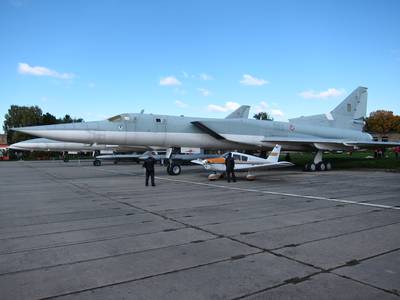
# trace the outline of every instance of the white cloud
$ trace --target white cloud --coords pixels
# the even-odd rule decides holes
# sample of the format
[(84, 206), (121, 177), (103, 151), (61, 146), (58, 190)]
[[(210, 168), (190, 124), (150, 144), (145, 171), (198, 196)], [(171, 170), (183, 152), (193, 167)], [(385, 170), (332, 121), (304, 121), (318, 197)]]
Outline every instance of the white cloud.
[(251, 86), (260, 86), (270, 83), (266, 80), (261, 78), (257, 78), (253, 76), (248, 74), (244, 74), (242, 78), (242, 80), (240, 80), (240, 82), (242, 85)]
[(255, 109), (256, 113), (263, 112), (265, 112), (269, 107), (269, 106), (265, 101), (261, 101), (258, 105), (255, 106)]
[(23, 74), (37, 76), (47, 76), (56, 78), (61, 79), (71, 79), (75, 77), (76, 76), (72, 73), (60, 73), (54, 70), (49, 69), (45, 67), (39, 66), (30, 66), (29, 64), (25, 63), (19, 63), (18, 66), (18, 73)]
[(175, 103), (175, 105), (181, 108), (184, 108), (188, 106), (187, 104), (179, 100), (176, 100)]
[(211, 92), (208, 90), (204, 88), (198, 88), (197, 90), (204, 96), (206, 97), (211, 95)]
[(343, 89), (329, 88), (325, 91), (317, 92), (318, 91), (310, 90), (304, 91), (298, 94), (302, 97), (306, 99), (324, 99), (332, 97), (337, 97), (343, 95), (345, 92), (345, 90)]
[(214, 78), (212, 76), (205, 73), (201, 73), (200, 75), (199, 73), (199, 77), (200, 79), (205, 81), (209, 80), (213, 80)]
[(277, 109), (272, 109), (271, 111), (271, 115), (275, 117), (283, 117), (284, 115), (284, 114), (281, 110)]
[(240, 104), (239, 104), (235, 102), (226, 102), (225, 104), (221, 106), (222, 105), (209, 104), (207, 107), (208, 110), (214, 112), (223, 112), (232, 111), (240, 107)]
[(168, 77), (161, 78), (159, 84), (163, 86), (177, 86), (182, 84), (176, 77), (172, 76), (166, 76)]

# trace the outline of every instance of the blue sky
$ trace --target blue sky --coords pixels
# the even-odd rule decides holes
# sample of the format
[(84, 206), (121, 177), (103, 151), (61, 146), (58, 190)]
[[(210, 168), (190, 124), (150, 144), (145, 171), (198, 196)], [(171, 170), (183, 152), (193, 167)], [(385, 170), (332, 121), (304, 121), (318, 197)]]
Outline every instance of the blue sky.
[(361, 85), (369, 88), (369, 112), (378, 109), (389, 109), (400, 115), (400, 1), (177, 1), (65, 1), (1, 0), (0, 6), (0, 123), (10, 105), (35, 105), (59, 117), (68, 114), (88, 120), (98, 120), (123, 112), (144, 112), (194, 116), (223, 117), (240, 104), (252, 104), (252, 111), (269, 111), (278, 121), (302, 115), (328, 112), (356, 87)]

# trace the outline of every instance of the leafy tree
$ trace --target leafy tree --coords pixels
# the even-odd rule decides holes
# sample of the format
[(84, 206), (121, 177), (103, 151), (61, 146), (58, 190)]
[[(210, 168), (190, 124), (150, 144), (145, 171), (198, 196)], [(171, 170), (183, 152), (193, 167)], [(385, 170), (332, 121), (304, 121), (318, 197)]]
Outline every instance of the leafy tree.
[(58, 119), (58, 123), (74, 123), (83, 122), (83, 119), (81, 118), (70, 118), (72, 117), (68, 114), (66, 114), (63, 119)]
[(400, 116), (394, 115), (392, 111), (378, 110), (371, 113), (367, 119), (366, 117), (365, 131), (383, 134), (388, 134), (386, 133), (397, 131), (395, 132), (400, 132)]
[(22, 133), (10, 130), (10, 128), (17, 127), (58, 124), (63, 123), (81, 122), (84, 120), (81, 118), (71, 118), (71, 116), (67, 114), (62, 118), (57, 118), (53, 115), (49, 113), (43, 114), (41, 109), (37, 106), (25, 106), (11, 105), (11, 106), (5, 116), (5, 119), (3, 127), (4, 131), (7, 135), (7, 140), (8, 144), (12, 144), (20, 141), (33, 138), (30, 136)]
[(9, 109), (5, 116), (3, 128), (4, 131), (7, 135), (7, 142), (10, 144), (15, 143), (22, 140), (31, 138), (30, 136), (19, 132), (11, 131), (10, 128), (16, 127), (27, 126), (31, 126), (40, 125), (42, 121), (42, 110), (37, 106), (22, 106), (12, 105)]
[(42, 123), (43, 125), (47, 125), (58, 124), (59, 122), (59, 120), (53, 115), (47, 112), (47, 113), (42, 116)]
[(265, 112), (260, 112), (256, 114), (254, 114), (253, 118), (260, 120), (274, 121), (273, 120), (273, 118), (269, 113)]

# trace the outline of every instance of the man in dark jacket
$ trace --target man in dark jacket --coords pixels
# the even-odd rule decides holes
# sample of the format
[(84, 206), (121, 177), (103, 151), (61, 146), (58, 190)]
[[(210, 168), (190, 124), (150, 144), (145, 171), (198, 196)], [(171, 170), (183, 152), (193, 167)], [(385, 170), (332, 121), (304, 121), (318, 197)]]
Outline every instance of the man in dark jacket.
[(156, 160), (153, 157), (151, 153), (145, 161), (144, 160), (143, 166), (146, 170), (146, 174), (145, 185), (148, 186), (149, 177), (151, 177), (151, 182), (152, 186), (155, 186), (154, 179), (154, 165)]
[(234, 171), (235, 163), (231, 153), (228, 153), (228, 155), (226, 159), (225, 160), (226, 169), (227, 181), (230, 182), (232, 176), (233, 183), (234, 182), (236, 182), (236, 179)]

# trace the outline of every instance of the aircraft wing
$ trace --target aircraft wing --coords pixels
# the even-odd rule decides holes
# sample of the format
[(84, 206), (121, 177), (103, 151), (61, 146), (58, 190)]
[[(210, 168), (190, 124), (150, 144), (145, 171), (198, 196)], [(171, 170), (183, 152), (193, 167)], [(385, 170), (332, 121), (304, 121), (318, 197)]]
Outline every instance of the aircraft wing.
[(335, 139), (324, 139), (302, 138), (285, 138), (273, 137), (264, 138), (261, 142), (277, 143), (285, 145), (297, 146), (307, 146), (321, 150), (328, 150), (361, 149), (372, 149), (381, 147), (386, 148), (400, 146), (400, 142), (388, 142), (366, 141), (351, 141)]
[(282, 161), (273, 163), (257, 164), (236, 164), (235, 167), (235, 171), (255, 170), (256, 169), (272, 169), (276, 168), (289, 167), (294, 165), (295, 164), (285, 161)]

